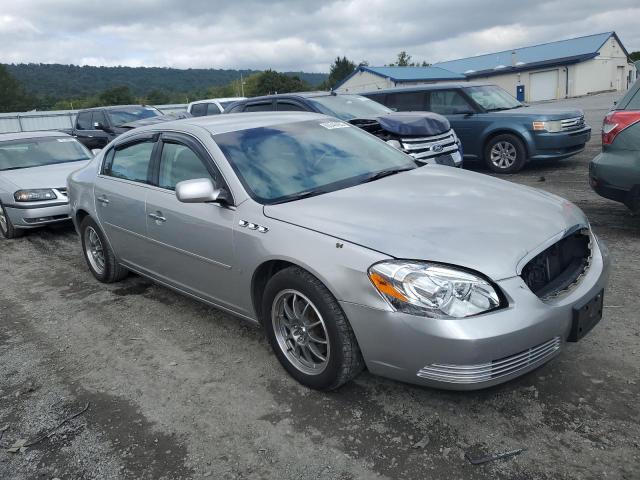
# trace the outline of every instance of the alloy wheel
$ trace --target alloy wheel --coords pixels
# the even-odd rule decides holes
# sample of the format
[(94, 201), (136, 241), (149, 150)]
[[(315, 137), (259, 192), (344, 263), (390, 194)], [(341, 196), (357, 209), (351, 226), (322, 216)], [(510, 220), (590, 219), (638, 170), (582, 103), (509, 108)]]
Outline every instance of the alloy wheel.
[(273, 328), (278, 345), (290, 363), (298, 370), (308, 375), (317, 375), (323, 372), (327, 367), (330, 355), (330, 346), (329, 337), (326, 325), (322, 316), (313, 303), (305, 295), (295, 290), (290, 289), (280, 292), (273, 301), (271, 315)]
[(516, 162), (517, 156), (517, 151), (515, 146), (511, 143), (507, 141), (499, 141), (491, 148), (490, 157), (491, 162), (497, 167), (501, 169), (505, 169), (511, 167)]
[(85, 250), (87, 258), (92, 268), (99, 275), (103, 275), (105, 268), (105, 261), (103, 245), (97, 232), (93, 227), (90, 226), (85, 229)]
[(0, 208), (0, 228), (4, 234), (8, 231), (8, 227), (7, 218), (5, 214), (4, 210), (1, 205)]

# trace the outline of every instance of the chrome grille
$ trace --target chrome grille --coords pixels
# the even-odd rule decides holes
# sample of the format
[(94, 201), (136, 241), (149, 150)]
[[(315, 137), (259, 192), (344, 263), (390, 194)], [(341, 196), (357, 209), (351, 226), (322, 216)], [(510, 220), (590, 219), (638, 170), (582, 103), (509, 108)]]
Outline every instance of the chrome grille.
[(402, 146), (404, 151), (416, 159), (425, 159), (435, 157), (446, 154), (450, 154), (458, 150), (458, 147), (453, 129), (440, 135), (429, 137), (406, 137), (401, 139)]
[(569, 131), (582, 129), (584, 126), (584, 116), (579, 116), (581, 117), (577, 117), (566, 119), (560, 120), (562, 131)]
[(548, 359), (561, 348), (561, 337), (556, 337), (546, 342), (514, 355), (495, 360), (488, 363), (469, 365), (439, 364), (432, 364), (424, 367), (418, 371), (417, 376), (426, 379), (449, 383), (466, 384), (481, 383), (513, 374), (533, 365), (542, 363)]

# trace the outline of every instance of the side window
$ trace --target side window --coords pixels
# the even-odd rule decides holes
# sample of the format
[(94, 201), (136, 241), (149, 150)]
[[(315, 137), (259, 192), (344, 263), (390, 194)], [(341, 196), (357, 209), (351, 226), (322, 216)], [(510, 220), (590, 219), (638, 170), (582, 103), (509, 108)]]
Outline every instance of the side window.
[(148, 183), (148, 172), (151, 155), (155, 144), (152, 140), (132, 144), (119, 148), (117, 147), (107, 154), (107, 158), (103, 170), (103, 174), (113, 177), (144, 183)]
[(457, 90), (432, 90), (430, 93), (430, 106), (429, 110), (444, 115), (448, 115), (467, 112), (472, 109), (472, 108), (464, 97)]
[(76, 126), (77, 130), (88, 130), (92, 129), (91, 119), (92, 115), (92, 112), (89, 111), (85, 112), (81, 112), (77, 115)]
[(365, 96), (375, 101), (384, 105), (386, 105), (385, 100), (385, 94), (381, 93), (377, 93), (373, 94), (369, 94), (365, 95)]
[(292, 102), (278, 101), (277, 104), (277, 110), (280, 111), (308, 111), (304, 107), (298, 104)]
[(274, 104), (270, 101), (268, 102), (267, 102), (247, 104), (244, 110), (246, 112), (272, 111), (274, 110), (273, 105)]
[(215, 184), (217, 179), (212, 176), (199, 157), (192, 149), (182, 144), (164, 142), (160, 161), (159, 182), (159, 186), (166, 189), (175, 190), (176, 184), (182, 181), (203, 178), (211, 178)]
[(192, 105), (190, 113), (194, 116), (205, 116), (207, 113), (207, 104), (205, 103), (199, 103)]
[(102, 110), (98, 110), (93, 112), (92, 118), (91, 127), (93, 130), (95, 124), (99, 122), (102, 126), (106, 126), (107, 124), (106, 116)]
[(221, 111), (219, 107), (214, 103), (208, 103), (207, 106), (207, 110), (206, 115), (210, 116), (211, 115), (216, 115), (221, 113)]
[(392, 93), (387, 95), (386, 106), (399, 112), (406, 111), (422, 111), (427, 110), (426, 96), (424, 92), (406, 92), (402, 93)]

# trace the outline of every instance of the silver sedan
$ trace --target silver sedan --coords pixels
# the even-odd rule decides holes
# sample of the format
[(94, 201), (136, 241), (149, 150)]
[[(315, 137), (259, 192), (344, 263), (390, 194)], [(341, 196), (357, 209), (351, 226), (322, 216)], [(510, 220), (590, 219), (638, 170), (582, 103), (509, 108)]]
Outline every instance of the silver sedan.
[(121, 281), (129, 270), (262, 326), (281, 364), (297, 381), (315, 389), (336, 389), (366, 368), (376, 374), (413, 383), (453, 389), (477, 389), (501, 383), (534, 369), (560, 353), (566, 342), (579, 340), (600, 320), (608, 267), (606, 250), (580, 209), (560, 197), (480, 174), (431, 165), (418, 168), (412, 158), (358, 128), (329, 117), (308, 113), (258, 113), (195, 118), (137, 129), (114, 140), (88, 166), (71, 175), (68, 182), (72, 213), (90, 270), (100, 282)]
[(73, 137), (59, 132), (38, 131), (0, 135), (0, 234), (6, 238), (16, 238), (27, 230), (52, 223), (69, 220), (69, 208), (66, 190), (66, 179), (70, 173), (86, 165), (92, 157), (91, 153)]

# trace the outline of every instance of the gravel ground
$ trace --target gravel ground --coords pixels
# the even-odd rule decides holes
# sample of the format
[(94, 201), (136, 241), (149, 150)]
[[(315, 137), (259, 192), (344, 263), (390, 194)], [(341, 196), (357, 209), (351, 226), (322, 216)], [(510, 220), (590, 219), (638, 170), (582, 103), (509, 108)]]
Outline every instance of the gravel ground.
[[(586, 211), (595, 230), (609, 244), (614, 262), (603, 321), (581, 342), (569, 345), (559, 357), (534, 372), (508, 384), (478, 392), (460, 393), (416, 387), (364, 374), (337, 392), (325, 394), (305, 389), (285, 375), (258, 328), (134, 276), (109, 287), (95, 281), (84, 264), (77, 237), (70, 226), (44, 229), (16, 241), (0, 241), (0, 431), (0, 444), (6, 448), (21, 439), (37, 443), (16, 454), (0, 450), (0, 479), (111, 479), (250, 478), (305, 479), (440, 478), (489, 479), (640, 479), (639, 327), (636, 304), (640, 282), (640, 221), (621, 205), (597, 197), (587, 185), (587, 163), (598, 152), (600, 122), (614, 98), (610, 93), (561, 103), (583, 107), (596, 134), (585, 152), (564, 161), (536, 164), (506, 179), (544, 189), (570, 199)], [(476, 467), (464, 459), (464, 452), (499, 452), (523, 447), (528, 449), (518, 456)], [(71, 415), (81, 412), (44, 439), (39, 439)]]

